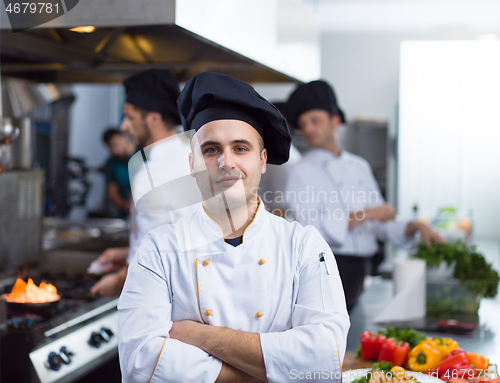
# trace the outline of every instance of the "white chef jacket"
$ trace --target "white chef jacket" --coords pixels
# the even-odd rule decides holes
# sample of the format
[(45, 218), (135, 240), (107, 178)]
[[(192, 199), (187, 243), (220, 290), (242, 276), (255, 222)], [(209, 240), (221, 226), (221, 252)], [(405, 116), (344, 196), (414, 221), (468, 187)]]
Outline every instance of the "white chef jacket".
[[(149, 232), (141, 244), (129, 267), (127, 279), (118, 304), (119, 314), (118, 343), (123, 382), (215, 382), (223, 363), (202, 350), (169, 337), (172, 321), (189, 320), (259, 334), (268, 382), (288, 382), (302, 373), (322, 371), (322, 379), (306, 381), (329, 381), (340, 382), (341, 362), (344, 358), (349, 322), (342, 286), (333, 253), (316, 229), (287, 221), (268, 212), (261, 203), (253, 220), (244, 233), (243, 243), (236, 247), (224, 242), (220, 228), (201, 208), (193, 215), (182, 219), (175, 225), (164, 225)], [(327, 275), (325, 263), (320, 261), (320, 254), (324, 255), (330, 271)]]
[(286, 185), (287, 211), (287, 217), (292, 217), (304, 225), (309, 224), (316, 227), (331, 247), (334, 253), (367, 257), (372, 256), (378, 249), (377, 238), (383, 241), (389, 240), (398, 246), (408, 248), (413, 244), (413, 239), (405, 235), (407, 222), (398, 219), (382, 223), (378, 221), (365, 221), (348, 231), (348, 218), (350, 213), (371, 208), (382, 205), (384, 201), (370, 167), (366, 160), (343, 149), (338, 157), (328, 150), (315, 148), (303, 156), (302, 160), (291, 169)]
[[(161, 187), (174, 180), (182, 178), (190, 179), (189, 156), (191, 150), (188, 140), (183, 139), (177, 134), (154, 143), (143, 149), (148, 164), (145, 164), (141, 151), (136, 153), (129, 162), (129, 170), (131, 182), (133, 202), (130, 211), (130, 239), (127, 263), (130, 262), (141, 242), (149, 231), (163, 224), (172, 222), (173, 217), (172, 210), (172, 201), (166, 200), (164, 191)], [(136, 206), (140, 200), (142, 205)]]
[(259, 188), (259, 195), (263, 200), (267, 209), (272, 212), (275, 209), (279, 209), (286, 210), (285, 191), (285, 186), (288, 175), (293, 165), (300, 161), (302, 156), (298, 149), (292, 144), (290, 147), (289, 159), (286, 163), (279, 165), (267, 164), (266, 171), (262, 176)]

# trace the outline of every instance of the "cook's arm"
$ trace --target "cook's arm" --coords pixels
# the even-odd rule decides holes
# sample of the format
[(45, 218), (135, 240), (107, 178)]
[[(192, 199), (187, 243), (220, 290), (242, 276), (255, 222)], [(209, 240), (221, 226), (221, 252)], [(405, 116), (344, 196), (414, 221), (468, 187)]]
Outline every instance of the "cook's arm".
[[(235, 330), (221, 327), (202, 324), (189, 320), (174, 322), (170, 334), (171, 338), (197, 347), (225, 362), (222, 369), (219, 377), (216, 383), (229, 382), (234, 382), (223, 377), (225, 366), (229, 365), (234, 368), (241, 378), (248, 378), (255, 377), (259, 379), (249, 380), (254, 382), (266, 381), (266, 372), (260, 342), (259, 334)], [(246, 347), (240, 347), (243, 343)]]
[[(311, 227), (307, 238), (305, 238), (296, 278), (298, 293), (293, 309), (292, 318), (292, 329), (278, 333), (261, 334), (260, 339), (267, 375), (268, 382), (287, 382), (309, 376), (308, 382), (341, 382), (341, 366), (345, 353), (348, 329), (350, 325), (346, 307), (344, 294), (335, 259), (329, 247), (319, 233)], [(320, 262), (319, 253), (323, 253), (325, 261)], [(325, 263), (328, 262), (328, 272)]]
[(119, 303), (118, 344), (119, 348), (120, 364), (124, 383), (165, 382), (207, 382), (211, 383), (215, 382), (221, 370), (222, 362), (198, 348), (168, 337), (172, 325), (171, 316), (171, 294), (168, 265), (164, 263), (154, 238), (150, 232), (143, 241), (129, 267), (127, 278)]

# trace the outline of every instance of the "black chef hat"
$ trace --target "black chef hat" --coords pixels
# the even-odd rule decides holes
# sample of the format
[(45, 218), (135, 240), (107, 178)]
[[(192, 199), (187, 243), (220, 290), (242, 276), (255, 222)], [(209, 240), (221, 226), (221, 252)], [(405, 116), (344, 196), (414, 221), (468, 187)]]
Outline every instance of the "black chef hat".
[(313, 109), (320, 109), (325, 110), (332, 115), (339, 115), (343, 124), (345, 121), (345, 117), (343, 111), (338, 107), (335, 94), (333, 89), (326, 81), (318, 80), (299, 85), (291, 95), (287, 103), (287, 121), (294, 127), (298, 127), (298, 118), (303, 113)]
[(196, 131), (208, 122), (216, 120), (233, 119), (244, 121), (248, 123), (257, 130), (262, 137), (268, 156), (268, 163), (278, 165), (286, 162), (289, 157), (291, 138), (284, 118), (276, 108), (255, 91), (253, 87), (246, 83), (226, 75), (208, 72), (204, 72), (196, 75), (187, 82), (177, 101), (184, 130), (188, 131), (192, 129)]
[(178, 83), (174, 75), (166, 70), (153, 69), (130, 76), (124, 82), (126, 89), (126, 102), (130, 103), (146, 110), (161, 113), (164, 118), (169, 118), (174, 120), (175, 124), (180, 124), (180, 119), (176, 101), (179, 95), (179, 88)]

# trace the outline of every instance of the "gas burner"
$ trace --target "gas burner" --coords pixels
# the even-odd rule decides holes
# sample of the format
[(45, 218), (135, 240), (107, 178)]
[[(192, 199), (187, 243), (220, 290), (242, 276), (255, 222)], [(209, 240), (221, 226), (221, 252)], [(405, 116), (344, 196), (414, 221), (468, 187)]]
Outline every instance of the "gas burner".
[(45, 318), (42, 316), (34, 314), (28, 314), (30, 313), (27, 314), (18, 316), (14, 316), (7, 320), (8, 327), (9, 326), (11, 326), (17, 329), (20, 329), (25, 330), (42, 322)]
[[(117, 357), (117, 299), (90, 294), (90, 289), (96, 280), (80, 276), (74, 277), (62, 276), (40, 275), (32, 279), (37, 284), (44, 280), (52, 284), (57, 288), (60, 300), (44, 307), (36, 307), (7, 305), (7, 333), (2, 339), (0, 363), (0, 382), (14, 381), (30, 383), (67, 382), (74, 382), (91, 371)], [(6, 284), (1, 293), (10, 293), (13, 284)], [(51, 363), (61, 358), (68, 363)], [(69, 355), (66, 351), (72, 354), (70, 358), (64, 359), (64, 355)]]

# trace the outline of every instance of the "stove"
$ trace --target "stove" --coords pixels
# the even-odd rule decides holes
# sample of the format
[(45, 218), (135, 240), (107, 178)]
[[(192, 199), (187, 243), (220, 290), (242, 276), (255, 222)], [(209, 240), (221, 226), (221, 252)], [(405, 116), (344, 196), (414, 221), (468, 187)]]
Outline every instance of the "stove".
[[(88, 292), (97, 279), (81, 276), (74, 277), (42, 275), (34, 279), (36, 285), (45, 280), (55, 285), (61, 297), (60, 301), (55, 305), (23, 311), (7, 306), (7, 334), (1, 338), (0, 383), (61, 383), (80, 382), (82, 378), (117, 357), (117, 298), (95, 297)], [(0, 293), (9, 293), (14, 283), (14, 279), (0, 282)], [(118, 382), (120, 377), (115, 377)]]

